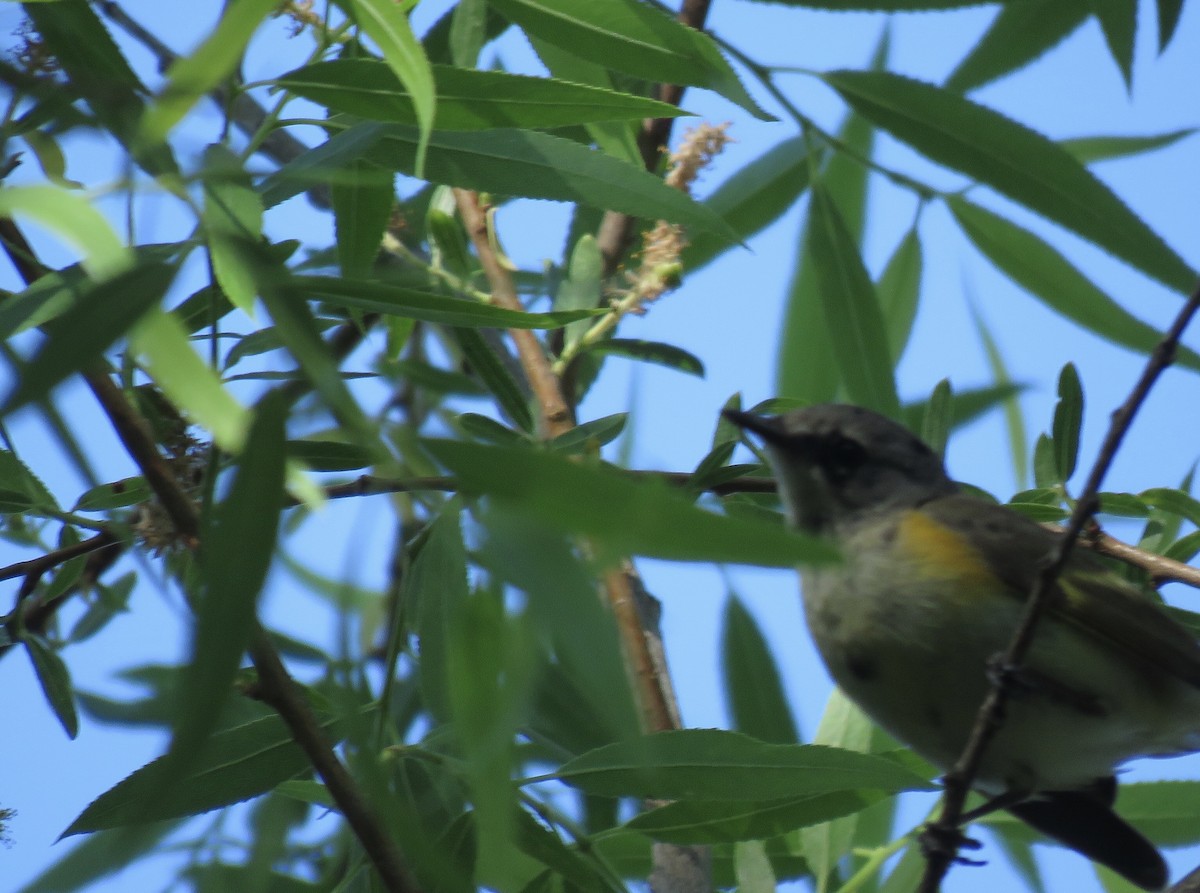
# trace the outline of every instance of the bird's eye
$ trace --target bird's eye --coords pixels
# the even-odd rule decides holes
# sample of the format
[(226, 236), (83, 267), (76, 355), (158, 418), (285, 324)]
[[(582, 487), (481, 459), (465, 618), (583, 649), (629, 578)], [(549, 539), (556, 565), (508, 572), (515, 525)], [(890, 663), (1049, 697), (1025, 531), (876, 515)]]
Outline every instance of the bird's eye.
[(836, 484), (842, 484), (851, 478), (866, 461), (866, 451), (858, 441), (841, 435), (834, 435), (827, 441), (823, 464), (831, 481)]

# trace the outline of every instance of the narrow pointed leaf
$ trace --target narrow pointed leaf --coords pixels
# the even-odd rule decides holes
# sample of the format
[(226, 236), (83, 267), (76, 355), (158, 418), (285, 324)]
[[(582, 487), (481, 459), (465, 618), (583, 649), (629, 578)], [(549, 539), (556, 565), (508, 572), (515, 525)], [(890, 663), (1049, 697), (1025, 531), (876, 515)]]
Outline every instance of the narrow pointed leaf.
[(893, 792), (932, 789), (925, 780), (895, 762), (880, 757), (829, 746), (767, 744), (738, 733), (707, 728), (663, 732), (598, 748), (566, 762), (553, 775), (574, 787), (601, 796), (627, 796), (687, 800), (759, 800), (839, 791), (870, 790)]
[(499, 406), (520, 429), (528, 433), (533, 431), (534, 423), (529, 404), (529, 396), (517, 377), (511, 372), (497, 352), (478, 331), (472, 328), (456, 327), (450, 330), (463, 353), (464, 358), (495, 398)]
[(727, 706), (736, 730), (764, 742), (783, 744), (798, 743), (799, 735), (783, 686), (778, 666), (771, 654), (765, 638), (753, 617), (738, 598), (731, 594), (727, 599), (724, 613), (721, 644), (721, 663), (724, 679), (724, 692)]
[[(610, 120), (673, 117), (689, 114), (677, 106), (630, 94), (548, 78), (437, 65), (431, 66), (437, 92), (437, 107), (434, 127), (438, 130), (472, 130), (508, 127), (543, 129)], [(418, 124), (411, 96), (388, 66), (372, 59), (343, 59), (317, 63), (283, 75), (278, 81), (280, 86), (336, 111), (369, 119), (409, 125)]]
[(415, 614), (421, 664), (421, 691), (424, 705), (438, 719), (448, 722), (451, 717), (449, 687), (449, 650), (452, 639), (453, 624), (469, 594), (466, 572), (467, 558), (460, 525), (458, 503), (451, 503), (430, 526), (429, 533), (403, 582), (404, 605)]
[(75, 704), (75, 697), (69, 673), (65, 663), (53, 648), (40, 635), (26, 634), (21, 640), (25, 646), (44, 696), (69, 738), (74, 739), (78, 733), (78, 716)]
[(543, 522), (556, 529), (586, 534), (615, 554), (639, 554), (677, 560), (716, 561), (787, 566), (800, 562), (832, 560), (834, 551), (827, 545), (802, 536), (779, 525), (724, 517), (700, 509), (662, 483), (632, 480), (609, 467), (590, 467), (558, 456), (518, 447), (496, 447), (445, 440), (425, 441), (430, 452), (456, 475), (464, 492), (488, 495), (505, 507)]
[(339, 265), (343, 276), (355, 278), (368, 278), (379, 253), (385, 230), (395, 207), (394, 177), (392, 172), (363, 162), (355, 162), (350, 169), (351, 176), (347, 181), (334, 183), (331, 189)]
[[(1055, 311), (1109, 341), (1145, 354), (1153, 350), (1161, 338), (1160, 332), (1130, 314), (1087, 278), (1059, 252), (1035, 234), (986, 209), (960, 198), (948, 199), (948, 206), (964, 231), (980, 251), (1010, 278)], [(1200, 372), (1200, 354), (1181, 345), (1176, 358), (1180, 365)]]
[(760, 119), (773, 120), (754, 101), (710, 37), (679, 22), (657, 8), (631, 0), (590, 0), (586, 4), (572, 0), (493, 0), (490, 5), (529, 34), (561, 47), (605, 67), (655, 81), (704, 87), (715, 91)]
[(620, 356), (664, 366), (692, 375), (703, 378), (706, 373), (701, 360), (691, 353), (673, 345), (636, 339), (606, 339), (595, 344), (588, 348), (588, 352)]
[(914, 224), (905, 235), (894, 251), (878, 281), (876, 289), (886, 330), (891, 357), (898, 363), (908, 343), (918, 306), (923, 268), (922, 246), (918, 230)]
[(204, 209), (204, 227), (216, 279), (224, 293), (237, 308), (252, 316), (257, 291), (253, 271), (245, 264), (239, 247), (243, 242), (260, 240), (262, 233), (263, 210), (260, 195), (252, 188), (249, 177), (235, 154), (224, 145), (212, 145), (205, 150)]
[(856, 242), (824, 186), (815, 183), (812, 189), (812, 212), (809, 223), (807, 252), (816, 274), (829, 336), (847, 393), (851, 401), (895, 418), (899, 411), (891, 357), (877, 296), (859, 253)]
[(1060, 145), (1084, 164), (1129, 157), (1167, 147), (1181, 140), (1192, 136), (1197, 132), (1196, 128), (1187, 128), (1156, 135), (1144, 136), (1103, 136), (1078, 138), (1059, 141)]
[(861, 114), (934, 161), (968, 175), (1089, 240), (1173, 289), (1186, 294), (1193, 286), (1198, 274), (1114, 193), (1067, 152), (1045, 136), (990, 109), (935, 86), (886, 72), (837, 71), (822, 76)]
[(1183, 7), (1183, 0), (1156, 0), (1159, 41), (1159, 49), (1160, 53), (1164, 51), (1173, 39), (1180, 19)]
[(1052, 435), (1059, 477), (1064, 482), (1069, 480), (1075, 469), (1077, 460), (1084, 405), (1084, 397), (1078, 374), (1073, 364), (1067, 363), (1061, 371), (1058, 383), (1058, 401), (1054, 410)]
[(1132, 73), (1137, 20), (1137, 0), (1088, 0), (1088, 5), (1099, 22), (1111, 55), (1117, 65), (1128, 89), (1132, 89)]

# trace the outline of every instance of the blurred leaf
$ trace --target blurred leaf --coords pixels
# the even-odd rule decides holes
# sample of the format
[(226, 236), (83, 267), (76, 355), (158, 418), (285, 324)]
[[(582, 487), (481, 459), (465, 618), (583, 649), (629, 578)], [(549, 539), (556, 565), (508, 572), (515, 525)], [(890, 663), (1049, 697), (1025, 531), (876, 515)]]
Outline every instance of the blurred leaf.
[(1144, 518), (1149, 516), (1149, 508), (1139, 497), (1129, 493), (1102, 492), (1098, 495), (1100, 499), (1100, 513), (1127, 517)]
[(888, 759), (829, 746), (767, 744), (738, 733), (711, 729), (688, 729), (656, 733), (626, 742), (611, 744), (567, 761), (553, 775), (573, 787), (602, 796), (632, 796), (668, 799), (746, 801), (861, 789), (891, 792), (934, 789), (925, 780)]
[(1028, 65), (1059, 44), (1085, 21), (1089, 12), (1087, 0), (1030, 0), (1030, 2), (1007, 3), (1002, 5), (987, 31), (945, 81), (945, 88), (959, 92), (969, 92)]
[(1165, 488), (1150, 488), (1138, 494), (1138, 498), (1146, 504), (1154, 508), (1172, 513), (1184, 518), (1193, 524), (1200, 526), (1200, 501), (1180, 490)]
[(1196, 128), (1188, 128), (1157, 135), (1147, 136), (1102, 136), (1071, 139), (1058, 141), (1060, 145), (1084, 164), (1123, 158), (1152, 151), (1172, 145), (1181, 140), (1192, 136), (1197, 132)]
[(435, 118), (438, 98), (432, 70), (424, 49), (413, 33), (408, 18), (407, 7), (398, 5), (390, 0), (350, 0), (358, 24), (379, 47), (388, 66), (406, 90), (415, 113), (419, 134), (414, 165), (414, 175), (424, 179), (426, 153)]
[(762, 840), (859, 811), (888, 795), (878, 791), (855, 790), (801, 795), (762, 801), (706, 800), (681, 800), (640, 813), (628, 822), (627, 826), (657, 840), (680, 844), (706, 844), (750, 840)]
[(939, 456), (944, 457), (946, 445), (950, 432), (954, 426), (954, 404), (953, 392), (948, 379), (943, 378), (935, 387), (925, 408), (919, 437)]
[(143, 477), (137, 476), (95, 486), (86, 491), (79, 497), (73, 510), (82, 512), (105, 511), (137, 504), (147, 501), (153, 496), (153, 492)]
[(195, 352), (182, 325), (174, 315), (157, 310), (146, 314), (130, 337), (130, 348), (141, 356), (142, 366), (173, 404), (188, 414), (191, 421), (210, 430), (216, 444), (228, 452), (237, 453), (242, 447), (249, 422), (249, 414), (222, 385), (216, 374)]
[(1040, 434), (1035, 444), (1033, 467), (1035, 487), (1054, 490), (1063, 482), (1059, 474), (1058, 458), (1054, 446), (1053, 440), (1047, 434)]
[(350, 278), (366, 278), (370, 276), (387, 226), (395, 206), (395, 198), (392, 172), (364, 162), (354, 162), (349, 166), (348, 177), (331, 185), (331, 196), (334, 214), (339, 266), (343, 276)]
[[(704, 201), (705, 206), (722, 217), (743, 242), (775, 221), (797, 202), (809, 183), (810, 163), (803, 138), (795, 137), (783, 141), (756, 158), (729, 177)], [(731, 246), (728, 241), (707, 233), (697, 233), (683, 250), (681, 261), (686, 271), (693, 274)]]
[(923, 267), (922, 248), (918, 230), (914, 224), (907, 232), (894, 251), (877, 283), (876, 288), (888, 341), (889, 354), (893, 359), (894, 364), (898, 364), (907, 346), (917, 311)]
[(741, 842), (735, 845), (735, 868), (738, 881), (738, 893), (776, 893), (776, 878), (769, 859), (766, 853), (764, 843), (760, 840)]
[(620, 339), (614, 338), (597, 342), (588, 348), (590, 353), (611, 354), (664, 366), (702, 378), (706, 375), (702, 361), (691, 353), (673, 345), (638, 339)]
[(78, 721), (73, 688), (67, 666), (51, 645), (42, 636), (25, 631), (20, 640), (25, 646), (44, 696), (69, 738), (74, 739), (78, 733)]
[(79, 299), (60, 316), (46, 325), (46, 338), (35, 355), (21, 367), (16, 388), (9, 394), (0, 413), (8, 414), (25, 405), (44, 398), (53, 387), (69, 376), (86, 368), (120, 337), (130, 330), (154, 306), (161, 300), (176, 275), (176, 267), (160, 264), (134, 267), (111, 278), (85, 288)]
[(181, 679), (177, 714), (167, 761), (189, 768), (215, 724), (220, 710), (233, 691), (234, 678), (255, 628), (258, 601), (273, 557), (284, 490), (284, 431), (288, 402), (283, 394), (273, 391), (259, 403), (227, 497), (210, 512), (201, 535), (200, 570), (203, 584), (195, 605), (196, 618), (189, 663)]
[(1086, 238), (1176, 291), (1187, 294), (1193, 286), (1198, 274), (1106, 186), (1056, 143), (1025, 126), (955, 93), (892, 73), (842, 71), (825, 74), (822, 78), (861, 114), (932, 160), (976, 179), (1034, 211)]
[(450, 330), (466, 361), (496, 399), (498, 405), (514, 424), (527, 433), (533, 431), (534, 423), (526, 390), (480, 333), (471, 328), (456, 327)]
[(58, 511), (58, 504), (46, 486), (13, 452), (0, 449), (0, 487), (5, 492), (7, 501), (21, 505), (20, 511), (25, 511), (32, 507), (42, 510)]
[[(720, 656), (724, 680), (724, 692), (727, 705), (735, 730), (767, 743), (790, 744), (799, 742), (799, 733), (784, 691), (780, 673), (763, 634), (755, 620), (736, 595), (731, 593), (727, 597), (723, 620)], [(759, 837), (774, 836), (765, 833)]]
[(1164, 52), (1174, 36), (1180, 19), (1183, 7), (1183, 0), (1156, 0), (1159, 37), (1159, 53)]
[(651, 80), (711, 89), (761, 120), (774, 120), (754, 102), (711, 38), (678, 22), (659, 9), (629, 0), (595, 0), (582, 4), (569, 0), (492, 0), (491, 5), (527, 33), (611, 69)]
[[(203, 221), (213, 268), (217, 281), (224, 293), (237, 308), (252, 316), (257, 290), (252, 269), (248, 268), (238, 247), (244, 242), (261, 240), (263, 210), (260, 196), (252, 189), (248, 173), (244, 170), (238, 157), (228, 147), (217, 144), (205, 149), (204, 204)], [(246, 6), (247, 0), (240, 0)]]
[(616, 439), (624, 430), (630, 413), (623, 412), (613, 414), (579, 424), (568, 431), (548, 441), (546, 445), (549, 449), (559, 452), (592, 452)]
[[(607, 120), (675, 117), (689, 113), (673, 105), (634, 95), (550, 78), (436, 65), (431, 66), (437, 93), (436, 130), (483, 130), (501, 127), (542, 129)], [(412, 125), (418, 123), (411, 97), (386, 65), (372, 59), (342, 59), (320, 62), (290, 72), (277, 79), (280, 86), (333, 110), (372, 120)]]
[[(834, 400), (841, 385), (840, 370), (824, 309), (825, 304), (814, 260), (807, 249), (817, 210), (810, 203), (808, 214), (800, 230), (795, 265), (788, 285), (782, 330), (779, 336), (776, 365), (776, 390), (781, 396), (799, 399), (809, 404)], [(857, 161), (857, 157), (871, 157), (874, 144), (874, 128), (860, 114), (846, 114), (837, 136), (847, 150), (830, 154), (819, 171), (820, 177), (850, 230), (859, 242), (862, 238), (867, 196), (867, 169)], [(804, 156), (808, 162), (807, 187), (821, 157)], [(881, 53), (877, 51), (875, 61), (881, 61)], [(887, 44), (881, 40), (881, 50)]]
[(274, 0), (234, 0), (224, 7), (214, 29), (192, 53), (176, 58), (167, 72), (167, 81), (156, 100), (146, 111), (140, 122), (140, 138), (151, 144), (161, 143), (197, 102), (234, 72), (253, 33), (268, 15), (276, 10), (278, 5)]
[[(585, 233), (577, 239), (571, 251), (566, 276), (562, 278), (555, 293), (553, 306), (555, 310), (589, 310), (604, 306), (602, 284), (604, 262), (595, 236), (590, 233)], [(591, 326), (590, 321), (580, 321), (566, 326), (563, 351), (573, 350)]]
[(1075, 469), (1077, 460), (1084, 405), (1084, 397), (1078, 374), (1072, 363), (1067, 363), (1060, 372), (1058, 384), (1058, 398), (1053, 417), (1052, 436), (1059, 479), (1064, 482), (1069, 480)]
[[(1162, 337), (1159, 331), (1130, 314), (1088, 279), (1058, 251), (1035, 234), (994, 213), (960, 198), (950, 198), (948, 205), (959, 224), (978, 249), (1005, 274), (1052, 310), (1111, 342), (1145, 354), (1151, 352)], [(1195, 371), (1200, 369), (1200, 355), (1181, 345), (1178, 356), (1180, 364)]]
[[(462, 68), (473, 68), (483, 47), (489, 39), (487, 23), (489, 10), (486, 0), (461, 0), (452, 9), (449, 31), (449, 45), (451, 60), (455, 66)], [(425, 39), (426, 51), (431, 55), (427, 34)]]
[(611, 555), (638, 554), (684, 561), (720, 561), (790, 566), (798, 562), (832, 561), (835, 552), (828, 545), (771, 524), (724, 517), (701, 510), (660, 482), (635, 481), (611, 469), (582, 465), (565, 458), (520, 447), (495, 447), (444, 440), (425, 441), (426, 447), (457, 476), (464, 493), (485, 493), (506, 507), (558, 529), (582, 533), (605, 545)]
[[(216, 734), (209, 738), (183, 777), (170, 777), (164, 770), (174, 765), (167, 757), (158, 758), (134, 772), (91, 803), (63, 833), (63, 837), (100, 830), (147, 823), (163, 819), (196, 815), (246, 800), (270, 790), (277, 784), (311, 770), (307, 757), (293, 740), (291, 730), (276, 716), (269, 716)], [(322, 715), (320, 725), (335, 741), (341, 737), (334, 732), (335, 719)]]
[(857, 247), (855, 238), (838, 211), (832, 197), (820, 182), (811, 186), (811, 213), (808, 231), (807, 258), (814, 268), (823, 306), (828, 335), (848, 397), (853, 402), (894, 418), (900, 414), (892, 363), (878, 299)]
[(73, 893), (120, 871), (126, 866), (157, 848), (161, 840), (174, 830), (180, 822), (172, 821), (94, 833), (68, 851), (16, 893)]
[[(1029, 470), (1026, 455), (1027, 446), (1026, 430), (1017, 392), (1013, 392), (1003, 402), (1009, 442), (1010, 455), (1012, 459), (1016, 486), (1021, 487), (1028, 485)], [(1014, 386), (1002, 355), (992, 335), (973, 301), (970, 306), (973, 320), (998, 389)]]
[(1111, 55), (1120, 70), (1127, 89), (1132, 90), (1132, 74), (1137, 18), (1137, 0), (1088, 0), (1087, 4), (1099, 22)]
[(105, 217), (92, 204), (75, 192), (47, 185), (7, 186), (0, 192), (0, 216), (27, 216), (57, 235), (85, 256), (81, 265), (95, 280), (102, 280), (128, 270), (134, 258), (129, 248), (122, 244)]
[(469, 594), (466, 569), (467, 557), (459, 521), (460, 505), (451, 501), (432, 523), (411, 567), (403, 578), (402, 601), (413, 614), (419, 644), (421, 693), (423, 702), (433, 716), (444, 722), (451, 717), (448, 673), (452, 626)]
[(431, 292), (423, 292), (372, 280), (354, 280), (331, 276), (299, 275), (292, 277), (287, 286), (290, 301), (300, 297), (310, 300), (318, 299), (367, 312), (399, 315), (428, 322), (463, 327), (496, 327), (530, 329), (559, 327), (576, 320), (592, 317), (602, 312), (597, 310), (537, 313), (509, 310), (480, 302)]
[(374, 459), (369, 451), (356, 444), (332, 440), (305, 439), (287, 441), (285, 448), (287, 457), (299, 460), (314, 471), (348, 471), (368, 467)]
[[(737, 233), (716, 213), (647, 171), (569, 140), (535, 131), (498, 128), (481, 132), (436, 131), (431, 138), (426, 177), (435, 182), (480, 191), (585, 204), (649, 219), (661, 219), (711, 233), (736, 244)], [(415, 174), (416, 129), (401, 125), (379, 124), (379, 143), (366, 151), (370, 159), (409, 174)]]
[(458, 429), (476, 439), (491, 443), (503, 445), (522, 445), (528, 443), (529, 439), (526, 433), (515, 430), (489, 417), (473, 413), (461, 413), (455, 419), (455, 424)]

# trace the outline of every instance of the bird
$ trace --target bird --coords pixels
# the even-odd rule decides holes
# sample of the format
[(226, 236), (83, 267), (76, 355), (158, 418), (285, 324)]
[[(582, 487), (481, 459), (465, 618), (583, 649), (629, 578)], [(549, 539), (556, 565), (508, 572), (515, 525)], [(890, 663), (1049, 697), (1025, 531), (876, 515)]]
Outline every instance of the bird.
[[(947, 770), (959, 759), (1032, 588), (1061, 537), (1010, 508), (968, 493), (950, 478), (939, 455), (902, 425), (868, 409), (842, 404), (819, 404), (771, 416), (727, 408), (725, 417), (762, 441), (789, 521), (800, 531), (833, 541), (843, 554), (841, 563), (800, 568), (804, 614), (815, 645), (835, 683), (875, 722), (935, 766)], [(1200, 643), (1165, 611), (1157, 597), (1131, 584), (1094, 554), (1076, 548), (1055, 585), (1027, 656), (1019, 667), (1006, 668), (1011, 694), (1001, 726), (985, 752), (972, 786), (990, 800), (970, 817), (1002, 807), (1048, 837), (1113, 870), (1145, 890), (1161, 890), (1169, 876), (1159, 850), (1115, 812), (1117, 767), (1134, 757), (1171, 756), (1200, 750)]]

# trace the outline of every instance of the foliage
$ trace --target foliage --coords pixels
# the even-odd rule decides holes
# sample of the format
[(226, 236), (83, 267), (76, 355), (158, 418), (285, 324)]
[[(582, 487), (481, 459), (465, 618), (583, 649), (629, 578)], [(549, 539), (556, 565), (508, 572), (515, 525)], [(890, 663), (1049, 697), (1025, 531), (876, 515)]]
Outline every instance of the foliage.
[[(763, 630), (735, 596), (725, 612), (721, 660), (734, 731), (676, 729), (632, 557), (777, 566), (837, 560), (830, 547), (784, 529), (760, 462), (730, 465), (738, 435), (722, 421), (693, 474), (629, 473), (602, 448), (627, 434), (628, 413), (578, 419), (579, 405), (616, 362), (651, 363), (703, 377), (704, 358), (621, 327), (626, 318), (800, 206), (804, 216), (771, 409), (840, 398), (901, 418), (940, 450), (964, 423), (1004, 406), (1019, 454), (1025, 447), (1016, 386), (988, 341), (995, 383), (966, 391), (942, 381), (927, 400), (902, 404), (895, 375), (925, 294), (922, 212), (940, 205), (995, 268), (1073, 325), (1133, 352), (1150, 353), (1160, 336), (1024, 221), (1030, 213), (1105, 251), (1153, 283), (1186, 294), (1198, 275), (1089, 165), (1184, 141), (1193, 131), (1058, 142), (968, 95), (1052, 50), (1084, 23), (1097, 22), (1123, 79), (1132, 82), (1137, 4), (1050, 0), (1007, 3), (943, 85), (889, 71), (886, 35), (869, 69), (809, 72), (844, 102), (847, 119), (835, 133), (784, 87), (788, 74), (643, 0), (458, 0), (421, 34), (409, 22), (411, 2), (235, 0), (175, 57), (116, 3), (26, 2), (26, 44), (4, 64), (6, 154), (28, 153), (40, 171), (0, 190), (0, 239), (22, 281), (0, 300), (0, 329), (11, 371), (3, 418), (36, 411), (88, 486), (64, 501), (40, 480), (48, 460), (6, 427), (0, 459), (0, 537), (27, 558), (4, 571), (16, 583), (0, 632), (0, 657), (28, 661), (66, 735), (97, 722), (169, 732), (165, 753), (92, 801), (63, 833), (90, 835), (25, 889), (73, 891), (170, 845), (192, 853), (182, 881), (242, 890), (621, 890), (652, 872), (652, 842), (710, 846), (714, 883), (760, 890), (791, 877), (902, 890), (916, 858), (892, 820), (895, 793), (928, 788), (932, 774), (835, 695), (812, 744), (802, 744)], [(72, 647), (121, 623), (149, 562), (184, 596), (190, 656), (178, 665), (130, 667), (142, 698), (104, 699), (72, 676)], [(361, 590), (311, 571), (292, 537), (320, 520), (327, 500), (390, 496), (397, 541), (386, 591)], [(713, 92), (746, 119), (777, 120), (778, 145), (734, 171), (702, 202), (688, 188), (727, 137), (718, 128), (660, 160), (680, 94), (659, 82)], [(1084, 388), (1073, 365), (1058, 380), (1059, 403), (1033, 454), (1035, 485), (1013, 503), (1040, 521), (1066, 517), (1079, 450)], [(1104, 511), (1145, 521), (1141, 549), (1187, 562), (1200, 547), (1189, 485), (1102, 495)], [(259, 596), (281, 569), (337, 607), (344, 634), (337, 654), (263, 626)], [(561, 262), (521, 270), (505, 255), (493, 212), (525, 198), (570, 204), (567, 232), (539, 231), (546, 256), (565, 243)], [(1132, 787), (1133, 819), (1164, 844), (1197, 843), (1195, 782)], [(102, 479), (62, 383), (82, 378), (114, 426), (135, 470), (118, 481)], [(864, 211), (870, 175), (916, 203), (879, 272), (864, 258)], [(127, 203), (130, 220), (152, 199), (185, 222), (185, 234), (156, 244), (117, 230), (110, 195)], [(926, 165), (885, 166), (874, 142), (884, 133), (960, 179), (963, 189), (933, 186)], [(899, 13), (973, 5), (959, 2), (788, 2), (783, 6)], [(73, 180), (96, 140), (124, 159), (115, 182)], [(238, 858), (214, 857), (224, 809), (241, 810), (249, 832)], [(545, 71), (504, 71), (492, 48), (521, 33)], [(1007, 851), (1037, 887), (1028, 832), (997, 821)], [(279, 64), (262, 42), (290, 28), (309, 54), (302, 66)], [(287, 222), (305, 200), (332, 222), (332, 239)], [(1159, 51), (1172, 44), (1183, 3), (1157, 2)], [(1200, 355), (1181, 347), (1176, 362), (1200, 372)], [(1022, 210), (994, 211), (985, 188)], [(26, 240), (28, 221), (51, 238)]]

